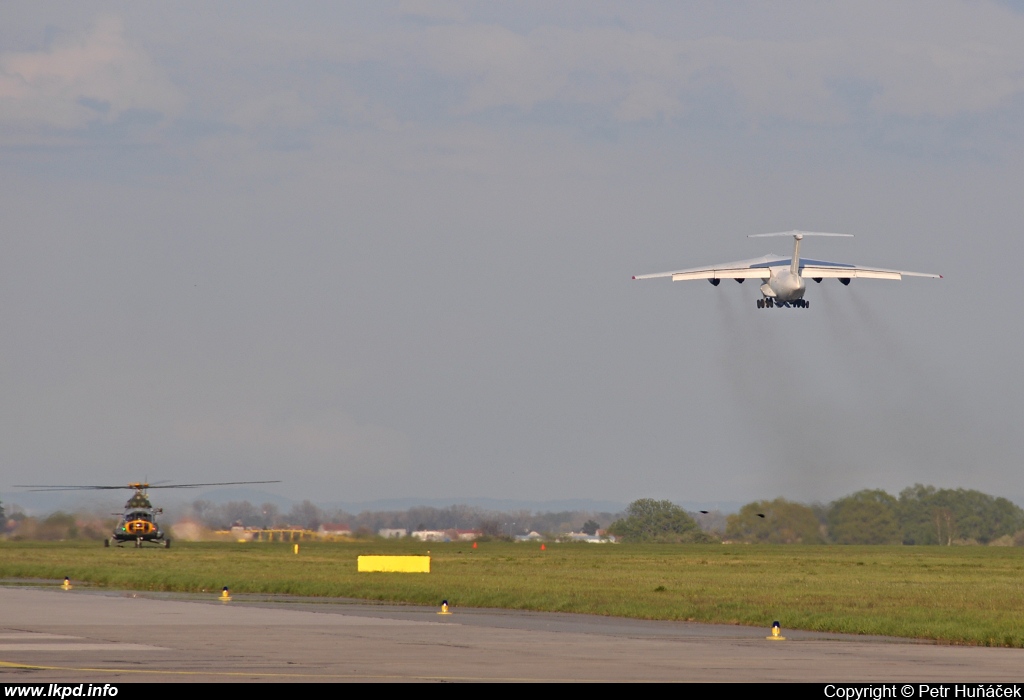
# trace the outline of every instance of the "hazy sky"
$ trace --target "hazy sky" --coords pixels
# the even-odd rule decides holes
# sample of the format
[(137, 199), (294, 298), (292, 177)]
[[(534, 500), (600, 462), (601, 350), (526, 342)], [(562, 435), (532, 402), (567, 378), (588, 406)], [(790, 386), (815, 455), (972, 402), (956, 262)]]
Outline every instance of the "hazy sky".
[[(777, 497), (827, 501), (862, 488), (897, 490), (916, 482), (978, 489), (1024, 503), (1021, 264), (1024, 259), (1024, 10), (1020, 3), (946, 0), (844, 3), (646, 2), (46, 2), (7, 0), (0, 6), (0, 412), (1, 483), (118, 483), (142, 478), (199, 481), (281, 478), (280, 494), (329, 502), (393, 497), (727, 501)], [(825, 282), (808, 288), (809, 310), (758, 311), (756, 285), (631, 281), (631, 275), (789, 251), (787, 240), (747, 240), (747, 234), (794, 229), (852, 232), (854, 239), (807, 239), (802, 252), (811, 257), (939, 273), (943, 280)]]

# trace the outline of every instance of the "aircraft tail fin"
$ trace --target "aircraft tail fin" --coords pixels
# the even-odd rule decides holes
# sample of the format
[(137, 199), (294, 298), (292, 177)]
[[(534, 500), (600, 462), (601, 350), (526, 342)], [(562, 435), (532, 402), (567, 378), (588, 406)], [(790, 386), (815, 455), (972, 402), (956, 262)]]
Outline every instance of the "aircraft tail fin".
[(821, 232), (810, 232), (795, 230), (792, 231), (748, 235), (748, 237), (768, 237), (791, 236), (794, 238), (794, 249), (791, 261), (790, 272), (794, 275), (799, 275), (800, 263), (799, 256), (800, 242), (804, 236), (843, 237), (853, 237), (853, 234)]

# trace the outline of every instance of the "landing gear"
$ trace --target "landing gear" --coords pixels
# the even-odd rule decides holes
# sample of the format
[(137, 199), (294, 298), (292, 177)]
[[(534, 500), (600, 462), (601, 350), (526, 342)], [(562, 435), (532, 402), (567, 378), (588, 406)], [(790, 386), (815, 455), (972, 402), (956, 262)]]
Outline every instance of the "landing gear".
[(780, 302), (771, 297), (765, 297), (756, 301), (757, 308), (781, 308), (785, 307), (802, 308), (809, 308), (809, 303), (807, 300), (797, 299), (790, 302)]
[(110, 542), (109, 537), (108, 539), (104, 539), (103, 544), (103, 545), (105, 548), (109, 548), (110, 546)]
[(137, 548), (141, 548), (142, 544), (142, 538), (140, 537), (136, 539), (135, 543), (135, 547)]
[(164, 542), (164, 548), (169, 549), (171, 545), (171, 541), (170, 539), (166, 539)]

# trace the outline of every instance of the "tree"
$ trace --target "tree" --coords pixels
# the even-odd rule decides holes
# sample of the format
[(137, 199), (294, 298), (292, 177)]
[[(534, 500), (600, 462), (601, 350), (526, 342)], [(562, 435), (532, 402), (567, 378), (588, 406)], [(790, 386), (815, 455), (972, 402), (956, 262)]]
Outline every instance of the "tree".
[(259, 525), (265, 528), (272, 528), (277, 525), (280, 519), (280, 510), (274, 503), (266, 502), (260, 505), (260, 516)]
[(582, 532), (589, 535), (595, 535), (600, 528), (600, 524), (592, 519), (586, 521), (583, 525), (581, 529)]
[(750, 503), (742, 507), (738, 513), (728, 518), (726, 532), (728, 538), (750, 542), (757, 542), (787, 544), (819, 544), (824, 541), (821, 532), (821, 524), (811, 507), (788, 501), (782, 498), (778, 498), (773, 501), (759, 501)]
[(37, 539), (46, 540), (56, 540), (75, 539), (78, 534), (76, 515), (62, 511), (56, 511), (48, 516), (40, 525), (36, 534)]
[(208, 527), (214, 529), (221, 529), (226, 525), (219, 522), (219, 516), (216, 508), (210, 500), (196, 499), (190, 506), (191, 515), (199, 522)]
[(829, 534), (833, 542), (840, 544), (899, 544), (902, 540), (898, 514), (899, 503), (896, 498), (882, 490), (863, 490), (831, 503), (826, 516)]
[(0, 503), (0, 533), (6, 532), (6, 525), (7, 523), (6, 514), (1, 500)]
[(899, 515), (904, 544), (937, 544), (944, 543), (940, 529), (936, 527), (946, 521), (948, 536), (952, 518), (950, 513), (948, 518), (943, 518), (939, 512), (943, 509), (945, 499), (936, 497), (936, 487), (916, 484), (901, 491), (899, 498)]
[(713, 541), (711, 537), (702, 532), (696, 522), (680, 507), (667, 500), (640, 499), (630, 503), (625, 512), (626, 517), (616, 521), (609, 527), (609, 532), (631, 542), (677, 542), (700, 543)]
[(917, 484), (903, 490), (899, 497), (899, 518), (905, 544), (936, 544), (949, 545), (956, 541), (975, 541), (983, 544), (1005, 535), (1012, 535), (1024, 526), (1024, 510), (1004, 498), (991, 496), (978, 491), (961, 489), (937, 489), (933, 486)]
[(233, 526), (237, 524), (248, 527), (260, 525), (262, 520), (262, 514), (253, 504), (246, 500), (244, 501), (230, 501), (222, 505), (220, 509), (224, 519)]
[(479, 521), (478, 528), (484, 536), (496, 537), (501, 534), (501, 524), (498, 520), (491, 518), (487, 519), (483, 519)]
[(308, 530), (316, 530), (323, 521), (323, 514), (320, 508), (307, 499), (298, 504), (294, 504), (288, 514), (287, 519), (291, 525), (296, 525)]

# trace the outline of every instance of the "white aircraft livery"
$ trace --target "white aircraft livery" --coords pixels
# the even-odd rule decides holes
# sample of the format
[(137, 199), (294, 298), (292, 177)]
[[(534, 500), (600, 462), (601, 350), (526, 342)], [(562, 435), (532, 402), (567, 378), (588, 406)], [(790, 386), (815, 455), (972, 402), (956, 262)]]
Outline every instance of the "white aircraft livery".
[(852, 237), (853, 234), (794, 231), (760, 234), (754, 234), (748, 237), (767, 237), (792, 236), (794, 240), (793, 254), (789, 258), (770, 254), (759, 258), (718, 264), (710, 266), (634, 276), (635, 280), (669, 277), (674, 281), (706, 279), (716, 287), (722, 279), (733, 279), (740, 283), (747, 279), (760, 279), (762, 298), (757, 300), (757, 308), (774, 308), (779, 307), (808, 308), (810, 303), (803, 298), (806, 289), (805, 280), (810, 279), (819, 284), (824, 278), (836, 278), (846, 286), (855, 278), (899, 280), (905, 276), (941, 278), (939, 274), (895, 270), (800, 258), (801, 241), (806, 236)]

